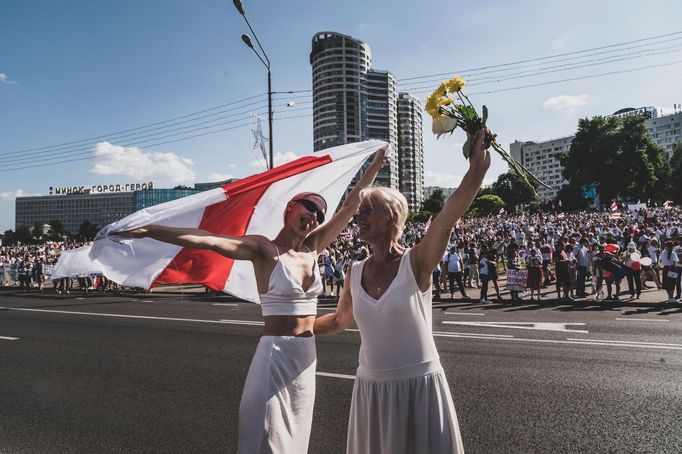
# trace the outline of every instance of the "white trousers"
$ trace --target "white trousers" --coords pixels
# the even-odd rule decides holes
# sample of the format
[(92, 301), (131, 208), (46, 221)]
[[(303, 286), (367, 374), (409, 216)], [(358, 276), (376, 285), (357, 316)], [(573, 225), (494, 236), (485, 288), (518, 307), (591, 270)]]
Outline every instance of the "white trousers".
[(249, 369), (240, 405), (239, 420), (239, 454), (303, 454), (307, 452), (311, 428), (315, 394), (316, 351), (314, 337), (273, 336), (262, 336)]

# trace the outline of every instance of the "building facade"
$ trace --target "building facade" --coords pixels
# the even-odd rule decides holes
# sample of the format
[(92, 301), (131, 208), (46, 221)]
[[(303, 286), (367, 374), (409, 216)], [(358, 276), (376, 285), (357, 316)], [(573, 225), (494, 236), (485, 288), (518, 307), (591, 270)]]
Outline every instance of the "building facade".
[(428, 199), (432, 195), (434, 191), (439, 190), (443, 192), (444, 199), (446, 199), (455, 192), (458, 188), (450, 188), (434, 186), (426, 186), (423, 190), (423, 198)]
[(397, 101), (398, 123), (399, 185), (401, 191), (405, 196), (411, 211), (419, 211), (424, 199), (424, 183), (422, 113), (421, 102), (415, 97), (405, 92), (400, 92)]
[(557, 195), (559, 190), (566, 182), (562, 175), (563, 168), (560, 162), (557, 158), (557, 154), (569, 151), (574, 135), (573, 135), (541, 142), (536, 142), (530, 141), (524, 142), (516, 141), (510, 145), (510, 154), (542, 182), (553, 189), (548, 189), (543, 186), (538, 188), (538, 199), (543, 200), (554, 199)]
[[(314, 150), (319, 151), (338, 145), (372, 139), (379, 139), (388, 142), (394, 150), (398, 150), (397, 81), (390, 72), (375, 70), (371, 67), (371, 50), (367, 44), (350, 36), (334, 32), (319, 32), (313, 38), (310, 56), (313, 78), (313, 130)], [(399, 153), (394, 153), (388, 165), (382, 169), (377, 177), (378, 185), (399, 189)]]
[(84, 221), (88, 221), (100, 228), (142, 209), (195, 194), (221, 185), (226, 182), (217, 183), (197, 183), (194, 188), (153, 189), (119, 192), (78, 192), (61, 195), (56, 195), (21, 197), (16, 197), (15, 230), (23, 225), (31, 227), (38, 221), (45, 223), (58, 219), (64, 224), (66, 231), (73, 235), (78, 233), (81, 225)]
[(66, 231), (72, 234), (77, 234), (83, 221), (88, 221), (100, 227), (116, 221), (134, 212), (134, 192), (114, 192), (110, 193), (53, 195), (43, 196), (17, 197), (15, 203), (16, 208), (15, 215), (15, 230), (23, 225), (31, 227), (38, 221), (45, 223), (58, 219), (63, 223)]

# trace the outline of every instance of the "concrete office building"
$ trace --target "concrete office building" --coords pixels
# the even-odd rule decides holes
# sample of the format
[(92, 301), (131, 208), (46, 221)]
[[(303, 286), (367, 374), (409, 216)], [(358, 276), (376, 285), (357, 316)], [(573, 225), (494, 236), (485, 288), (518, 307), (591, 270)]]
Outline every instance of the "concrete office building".
[(397, 100), (398, 122), (398, 144), (399, 166), (399, 180), (400, 190), (406, 197), (411, 211), (419, 211), (424, 199), (424, 183), (422, 113), (421, 102), (415, 97), (405, 92), (400, 92)]
[(66, 231), (72, 234), (77, 234), (83, 221), (88, 221), (100, 228), (142, 209), (195, 194), (208, 189), (212, 189), (234, 180), (228, 180), (224, 182), (208, 183), (197, 183), (194, 188), (180, 187), (169, 189), (161, 189), (157, 188), (132, 191), (106, 192), (98, 192), (86, 190), (67, 193), (43, 196), (16, 197), (15, 229), (23, 225), (31, 227), (38, 221), (45, 223), (58, 219), (64, 224)]

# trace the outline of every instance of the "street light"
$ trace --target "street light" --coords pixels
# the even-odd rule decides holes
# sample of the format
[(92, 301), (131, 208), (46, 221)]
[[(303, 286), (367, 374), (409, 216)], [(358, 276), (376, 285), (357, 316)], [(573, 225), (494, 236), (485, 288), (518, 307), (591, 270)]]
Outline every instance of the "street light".
[(269, 169), (272, 169), (274, 164), (273, 151), (273, 119), (272, 100), (271, 71), (271, 67), (269, 59), (258, 39), (245, 14), (245, 11), (241, 0), (233, 0), (235, 7), (246, 22), (263, 56), (255, 49), (252, 41), (249, 35), (243, 34), (241, 38), (244, 43), (250, 48), (251, 48), (258, 57), (260, 61), (264, 64), (267, 69), (268, 79), (268, 113), (269, 135)]

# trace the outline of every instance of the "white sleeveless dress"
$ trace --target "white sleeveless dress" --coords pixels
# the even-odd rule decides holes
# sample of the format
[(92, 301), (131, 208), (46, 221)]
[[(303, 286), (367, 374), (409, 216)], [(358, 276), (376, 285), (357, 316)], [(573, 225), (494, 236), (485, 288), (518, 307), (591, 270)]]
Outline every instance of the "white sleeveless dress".
[(431, 289), (421, 293), (412, 270), (409, 249), (402, 257), (397, 275), (385, 293), (377, 301), (362, 288), (362, 273), (365, 261), (355, 263), (351, 270), (351, 290), (354, 317), (360, 331), (361, 339), (358, 368), (353, 391), (348, 430), (347, 454), (421, 454), (464, 453), (456, 413), (447, 382), (432, 335)]
[[(261, 336), (257, 349), (248, 372), (241, 400), (239, 415), (239, 454), (273, 454), (306, 453), (308, 449), (315, 395), (316, 350), (314, 337), (276, 336)], [(301, 284), (286, 268), (279, 258), (270, 276), (268, 292), (260, 295), (263, 315), (316, 315), (317, 296), (322, 292), (322, 285), (316, 261), (314, 266), (315, 280), (305, 292)]]

